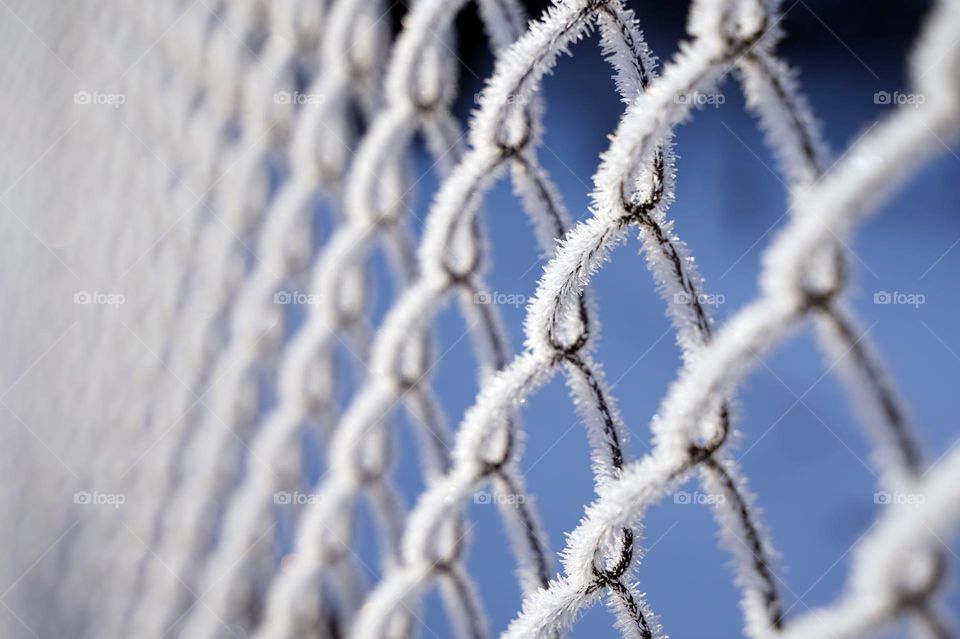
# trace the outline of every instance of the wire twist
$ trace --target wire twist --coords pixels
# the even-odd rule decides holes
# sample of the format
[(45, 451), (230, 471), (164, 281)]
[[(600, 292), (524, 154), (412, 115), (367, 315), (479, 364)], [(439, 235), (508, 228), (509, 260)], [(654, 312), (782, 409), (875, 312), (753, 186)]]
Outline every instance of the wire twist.
[[(405, 145), (414, 119), (428, 116), (440, 106), (435, 88), (433, 96), (418, 85), (428, 73), (414, 79), (413, 71), (428, 63), (436, 31), (445, 32), (459, 6), (446, 3), (431, 2), (416, 6), (404, 34), (417, 34), (397, 43), (392, 68), (387, 80), (388, 95), (395, 96), (394, 118), (389, 110), (365, 139), (356, 166), (371, 165), (365, 174), (361, 167), (356, 182), (351, 181), (348, 197), (355, 194), (357, 204), (350, 209), (368, 210), (374, 203), (376, 166)], [(462, 309), (471, 324), (478, 358), (485, 368), (495, 370), (506, 361), (506, 348), (494, 309), (473, 304), (484, 289), (481, 278), (484, 251), (478, 225), (472, 221), (450, 231), (444, 243), (447, 250), (443, 261), (449, 279), (435, 296), (445, 295), (447, 287), (461, 290)], [(371, 381), (352, 405), (334, 439), (331, 459), (334, 475), (340, 474), (345, 428), (361, 409), (364, 422), (381, 421), (398, 393), (406, 400), (430, 391), (423, 379), (429, 371), (429, 354), (417, 343), (425, 337), (422, 327), (405, 334), (388, 357), (373, 354)], [(332, 500), (328, 481), (319, 493), (317, 503), (338, 513), (342, 521), (355, 494), (382, 481), (387, 468), (388, 455), (370, 450), (385, 450), (385, 432), (379, 431), (349, 453), (355, 465), (344, 491)], [(301, 552), (275, 588), (278, 613), (271, 614), (261, 632), (267, 636), (286, 636), (299, 624), (297, 604), (283, 602), (299, 594), (306, 575)], [(509, 43), (522, 28), (517, 8), (512, 4), (481, 2), (481, 15), (489, 27), (494, 47)], [(444, 532), (446, 547), (443, 563), (444, 590), (460, 599), (473, 588), (459, 565), (460, 531), (456, 525)], [(553, 191), (530, 156), (523, 157), (515, 184), (531, 183), (538, 188), (530, 198), (531, 205), (552, 208)], [(546, 561), (533, 512), (525, 506), (517, 518), (525, 543), (533, 543), (540, 567), (533, 583), (541, 585), (546, 581)], [(484, 636), (482, 616), (472, 594), (469, 605), (458, 604), (464, 614), (451, 614), (463, 635)], [(309, 540), (318, 521), (327, 521), (324, 537), (338, 545), (350, 535), (313, 512), (302, 526), (302, 537)], [(352, 235), (348, 227), (343, 244), (355, 256), (357, 243), (379, 220), (359, 220)], [(446, 434), (432, 444), (439, 460), (433, 475), (446, 469)], [(342, 549), (322, 548), (322, 562), (336, 567), (345, 557)], [(519, 478), (501, 472), (502, 484), (520, 491)], [(540, 225), (547, 230), (550, 243), (559, 230), (555, 222)], [(416, 366), (410, 367), (411, 335), (417, 336), (413, 344)], [(514, 449), (508, 444), (505, 452), (508, 457)], [(300, 569), (298, 576), (287, 577)]]
[[(598, 487), (618, 475), (624, 463), (622, 424), (598, 367), (589, 357), (590, 325), (582, 289), (571, 286), (569, 299), (557, 294), (550, 308), (535, 308), (544, 289), (540, 289), (529, 317), (537, 311), (550, 322), (541, 334), (532, 333), (528, 322), (528, 352), (518, 358), (484, 390), (510, 400), (493, 406), (479, 419), (484, 426), (471, 428), (470, 420), (479, 416), (472, 410), (458, 438), (458, 464), (441, 483), (428, 491), (410, 517), (404, 551), (416, 559), (407, 574), (389, 574), (370, 600), (357, 626), (357, 637), (375, 634), (391, 613), (409, 597), (411, 575), (422, 571), (416, 563), (429, 558), (429, 539), (452, 511), (455, 504), (473, 489), (476, 479), (470, 466), (478, 464), (473, 457), (498, 428), (500, 412), (512, 402), (521, 401), (563, 364), (578, 407), (590, 429)], [(630, 223), (640, 226), (649, 261), (663, 290), (682, 295), (688, 300), (673, 313), (680, 330), (680, 343), (696, 343), (709, 338), (709, 323), (700, 301), (700, 279), (687, 256), (685, 246), (672, 235), (671, 225), (663, 221), (662, 212), (672, 197), (672, 158), (667, 140), (650, 160), (650, 169), (641, 183), (648, 189), (642, 196), (623, 197), (627, 215), (599, 233), (606, 239), (622, 240)], [(615, 34), (630, 34), (631, 19), (620, 19), (618, 4), (565, 3), (543, 19), (543, 23), (532, 26), (529, 38), (545, 48), (564, 46), (554, 31), (564, 32), (574, 19), (598, 12), (608, 50), (628, 61), (635, 60), (634, 88), (646, 87), (652, 77), (652, 64), (641, 42)], [(620, 555), (592, 567), (593, 581), (586, 594), (608, 590), (622, 631), (629, 636), (651, 637), (660, 630), (651, 613), (639, 600), (625, 576), (633, 555), (636, 530), (626, 527), (608, 540)], [(515, 73), (523, 78), (540, 62), (534, 54), (526, 67), (519, 65)], [(759, 539), (758, 526), (746, 517), (744, 527)], [(733, 480), (725, 486), (744, 503)], [(766, 550), (758, 540), (754, 547), (762, 556)], [(733, 470), (717, 467), (728, 479)], [(757, 563), (764, 570), (768, 561), (761, 558)], [(482, 113), (477, 122), (477, 130), (483, 126)], [(609, 43), (621, 42), (621, 51)], [(576, 269), (570, 281), (582, 275)], [(523, 40), (515, 49), (523, 51)], [(631, 167), (635, 177), (640, 169)]]
[[(269, 6), (272, 32), (264, 34), (266, 6), (254, 4), (244, 13), (246, 30), (239, 31), (249, 40), (231, 43), (249, 55), (248, 47), (262, 51), (263, 65), (253, 70), (252, 79), (241, 96), (241, 109), (234, 103), (229, 106), (242, 131), (235, 165), (225, 176), (234, 188), (222, 189), (219, 209), (225, 216), (207, 224), (203, 237), (211, 265), (207, 278), (192, 291), (191, 301), (183, 313), (197, 329), (199, 358), (191, 367), (197, 376), (180, 394), (188, 393), (196, 401), (175, 421), (185, 420), (171, 452), (171, 465), (181, 464), (185, 472), (173, 477), (161, 502), (159, 531), (154, 550), (156, 559), (148, 562), (145, 572), (148, 588), (134, 623), (145, 631), (163, 633), (179, 622), (193, 601), (198, 562), (216, 533), (217, 501), (234, 479), (242, 459), (234, 455), (233, 438), (244, 439), (255, 421), (258, 397), (249, 376), (256, 375), (257, 358), (270, 348), (269, 337), (277, 338), (279, 320), (270, 317), (261, 325), (247, 320), (249, 306), (230, 315), (248, 282), (240, 251), (257, 238), (259, 221), (271, 197), (269, 164), (282, 154), (296, 112), (276, 99), (277, 89), (293, 85), (299, 56), (318, 43), (316, 12), (305, 11), (299, 15), (293, 10), (307, 5), (289, 0)], [(258, 270), (245, 303), (256, 304), (267, 280), (277, 275), (265, 273), (267, 267)], [(285, 260), (284, 247), (268, 241), (260, 246), (272, 266)], [(204, 420), (192, 410), (211, 391), (213, 406)], [(230, 321), (228, 339), (222, 335), (222, 322)], [(227, 28), (227, 36), (235, 39), (241, 36)], [(258, 352), (261, 340), (267, 341), (264, 349)], [(236, 96), (220, 96), (226, 103)], [(218, 108), (214, 97), (212, 108)]]
[[(627, 100), (647, 81), (652, 63), (634, 27), (632, 15), (613, 2), (567, 6), (568, 11), (553, 17), (551, 27), (545, 29), (535, 22), (530, 35), (505, 52), (492, 82), (483, 95), (482, 108), (473, 125), (473, 148), (439, 193), (436, 207), (431, 211), (421, 249), (421, 277), (391, 311), (373, 347), (373, 367), (388, 372), (396, 367), (405, 336), (427, 325), (448, 291), (464, 286), (465, 275), (451, 260), (450, 246), (459, 230), (473, 225), (473, 215), (484, 192), (489, 189), (502, 166), (510, 161), (526, 204), (536, 204), (538, 237), (545, 248), (566, 229), (566, 216), (552, 194), (552, 188), (532, 162), (532, 143), (537, 140), (537, 124), (527, 112), (510, 106), (532, 104), (539, 80), (562, 49), (569, 43), (579, 39), (598, 14), (605, 49), (617, 72), (618, 85)], [(377, 427), (378, 403), (388, 401), (389, 373), (378, 382), (375, 377), (347, 413), (339, 433), (349, 433), (335, 443), (335, 460), (346, 460), (339, 479), (328, 482), (317, 507), (303, 526), (314, 526), (305, 537), (312, 540), (323, 534), (319, 527), (340, 504), (336, 502), (324, 513), (325, 495), (347, 495), (342, 499), (350, 499), (350, 478), (346, 469), (372, 427)], [(519, 490), (515, 465), (517, 433), (511, 409), (505, 409), (502, 417), (505, 428), (475, 450), (475, 484), (491, 477), (499, 489)], [(526, 591), (543, 585), (546, 565), (539, 557), (539, 544), (523, 508), (510, 507), (504, 519), (519, 523), (507, 524), (513, 535)], [(423, 558), (404, 553), (404, 563), (394, 571), (406, 602), (444, 572), (451, 555), (433, 543)], [(622, 438), (613, 409), (601, 396), (606, 418), (605, 433), (595, 438), (604, 452), (597, 455), (598, 467), (623, 463)], [(585, 354), (571, 352), (571, 385), (581, 398), (600, 392), (598, 373)], [(647, 621), (633, 604), (635, 596), (617, 573), (617, 602), (644, 627)], [(382, 617), (377, 625), (358, 625), (354, 632), (358, 636), (377, 636), (388, 626), (389, 617)], [(456, 526), (460, 510), (456, 510), (431, 532), (434, 542)], [(607, 462), (607, 438), (615, 445), (614, 462)], [(456, 504), (456, 495), (446, 494), (447, 503)], [(476, 293), (467, 286), (466, 293)]]
[[(521, 616), (512, 624), (506, 636), (541, 636), (567, 626), (589, 601), (584, 595), (590, 583), (588, 570), (610, 533), (637, 520), (648, 505), (678, 484), (694, 465), (703, 420), (744, 375), (758, 355), (782, 340), (813, 307), (836, 295), (836, 288), (811, 288), (810, 274), (837, 237), (842, 237), (867, 210), (867, 194), (888, 186), (896, 178), (902, 179), (938, 147), (937, 135), (955, 134), (960, 103), (956, 80), (945, 70), (956, 61), (947, 53), (960, 27), (960, 12), (956, 3), (941, 3), (919, 45), (917, 58), (925, 70), (922, 89), (927, 89), (928, 107), (915, 111), (899, 109), (857, 141), (832, 171), (797, 197), (796, 214), (765, 255), (761, 297), (738, 312), (692, 362), (688, 362), (665, 400), (654, 424), (656, 446), (652, 454), (626, 468), (622, 478), (604, 487), (601, 498), (587, 509), (586, 518), (570, 537), (564, 554), (566, 575), (526, 600)], [(598, 176), (598, 196), (618, 194), (625, 159), (652, 153), (662, 130), (680, 117), (655, 100), (651, 91), (629, 109)], [(906, 609), (903, 602), (926, 598), (934, 589), (936, 571), (928, 571), (919, 584), (905, 584), (901, 576), (893, 574), (874, 586), (883, 593), (877, 604), (849, 610), (843, 623), (828, 627), (834, 636), (855, 636), (891, 619)], [(696, 41), (663, 73), (664, 95), (672, 94), (674, 88), (710, 76), (703, 63), (724, 48)], [(813, 622), (808, 618), (797, 630), (783, 629), (787, 636), (820, 636), (824, 628), (816, 625), (820, 634), (809, 632)], [(898, 557), (916, 558), (913, 548), (899, 551)], [(866, 164), (863, 157), (879, 159)]]
[[(191, 636), (217, 636), (237, 628), (252, 629), (260, 622), (262, 590), (274, 570), (274, 510), (279, 496), (299, 489), (302, 475), (300, 453), (290, 454), (300, 446), (300, 425), (308, 417), (325, 429), (333, 419), (337, 383), (332, 357), (310, 362), (324, 382), (303, 390), (295, 400), (307, 399), (298, 410), (279, 410), (265, 420), (250, 443), (250, 456), (253, 460), (224, 514), (221, 539), (207, 565), (203, 606), (196, 606), (184, 632)], [(323, 44), (325, 67), (305, 96), (322, 102), (297, 122), (301, 134), (293, 139), (292, 157), (294, 173), (284, 185), (269, 216), (262, 243), (264, 247), (288, 246), (303, 235), (297, 224), (311, 221), (310, 208), (319, 183), (331, 199), (338, 200), (352, 151), (351, 114), (355, 112), (365, 121), (371, 121), (382, 103), (378, 78), (382, 76), (385, 34), (381, 2), (350, 0), (335, 3), (329, 15)], [(362, 273), (348, 281), (361, 288), (342, 310), (352, 323), (342, 329), (355, 350), (365, 343), (359, 332), (364, 299)], [(257, 278), (247, 291), (255, 293), (251, 301), (265, 303), (268, 313), (282, 279), (266, 268), (261, 271), (267, 285), (256, 287)], [(294, 252), (299, 258), (285, 269), (284, 277), (292, 276), (310, 257), (305, 251)], [(237, 320), (251, 322), (251, 317), (264, 316), (264, 310), (251, 314), (243, 303), (237, 306)], [(391, 495), (383, 494), (386, 512), (393, 508)], [(339, 577), (354, 582), (354, 576), (343, 572)], [(269, 356), (275, 357), (280, 348), (278, 341)], [(251, 344), (241, 344), (241, 348), (250, 349)]]

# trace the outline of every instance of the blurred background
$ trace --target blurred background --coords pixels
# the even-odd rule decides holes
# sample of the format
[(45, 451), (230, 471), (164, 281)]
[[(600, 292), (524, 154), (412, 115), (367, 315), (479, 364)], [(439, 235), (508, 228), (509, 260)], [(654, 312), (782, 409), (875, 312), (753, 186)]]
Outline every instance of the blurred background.
[[(0, 6), (0, 33), (8, 36), (0, 69), (7, 120), (0, 125), (1, 240), (4, 252), (2, 334), (10, 352), (2, 369), (3, 538), (9, 540), (0, 583), (4, 636), (71, 636), (72, 621), (95, 628), (96, 600), (109, 585), (95, 582), (92, 597), (82, 586), (114, 549), (82, 545), (70, 494), (104, 472), (123, 493), (122, 468), (149, 455), (132, 411), (121, 409), (129, 371), (162, 352), (114, 324), (102, 344), (89, 342), (80, 310), (66, 296), (77, 291), (113, 291), (149, 301), (152, 279), (137, 258), (145, 248), (190, 238), (164, 237), (137, 200), (118, 207), (116, 197), (146, 169), (136, 165), (118, 175), (99, 172), (116, 148), (136, 149), (146, 137), (132, 120), (112, 138), (101, 128), (70, 127), (74, 105), (51, 109), (49, 101), (75, 93), (77, 75), (126, 70), (133, 60), (118, 60), (110, 48), (81, 47), (71, 10), (11, 1)], [(874, 459), (848, 399), (807, 325), (751, 374), (737, 396), (737, 459), (748, 479), (780, 557), (776, 571), (788, 618), (830, 602), (843, 590), (852, 549), (884, 508)], [(960, 269), (960, 148), (949, 146), (857, 232), (849, 246), (852, 284), (847, 294), (905, 400), (929, 461), (937, 459), (960, 436), (955, 395), (960, 374), (959, 308), (956, 279)], [(756, 295), (760, 256), (789, 214), (788, 191), (732, 76), (721, 85), (716, 103), (703, 106), (677, 133), (677, 199), (668, 214), (698, 262), (718, 325)], [(903, 94), (908, 53), (931, 2), (916, 0), (786, 0), (780, 54), (793, 66), (835, 158)], [(669, 499), (649, 510), (637, 578), (670, 637), (742, 637), (742, 619), (730, 559), (717, 543), (717, 525), (693, 482), (684, 487), (690, 503)], [(681, 364), (673, 333), (634, 236), (594, 278), (592, 287), (602, 330), (595, 349), (631, 435), (632, 457), (644, 455), (650, 442), (649, 423)], [(576, 220), (587, 218), (591, 177), (623, 110), (594, 35), (575, 46), (545, 81), (545, 133), (539, 155)], [(558, 552), (594, 497), (586, 431), (575, 414), (561, 375), (528, 401), (522, 413), (527, 435), (520, 467), (545, 523), (551, 549)], [(488, 281), (515, 348), (521, 349), (523, 312), (546, 262), (508, 182), (500, 182), (485, 202), (483, 217), (492, 251)], [(503, 630), (519, 609), (520, 594), (498, 510), (479, 495), (469, 507), (471, 545), (468, 562), (496, 632)], [(453, 428), (477, 394), (476, 367), (458, 308), (449, 303), (436, 323), (438, 361), (431, 381)], [(460, 86), (455, 113), (466, 122), (494, 62), (473, 5), (457, 19)], [(631, 2), (654, 55), (667, 61), (684, 36), (687, 2)], [(409, 506), (422, 489), (417, 448), (406, 415), (397, 410), (395, 479)], [(425, 151), (418, 146), (412, 156), (418, 182), (411, 226), (419, 234), (438, 182)], [(356, 522), (358, 554), (373, 584), (380, 572), (373, 520), (364, 505)], [(383, 254), (373, 256), (373, 327), (379, 324), (395, 295)], [(438, 595), (431, 592), (423, 608), (421, 637), (452, 636)], [(610, 613), (597, 605), (583, 617), (571, 637), (616, 636)], [(943, 539), (951, 567), (943, 607), (960, 612), (958, 539)], [(318, 250), (329, 235), (333, 216), (326, 203), (317, 202), (315, 231)], [(311, 481), (324, 471), (322, 445), (308, 444)], [(122, 245), (94, 233), (98, 224), (122, 229)], [(347, 378), (362, 367), (345, 350), (337, 354)], [(61, 186), (80, 173), (88, 189), (81, 193)], [(408, 7), (399, 1), (391, 9), (395, 30)], [(138, 503), (130, 500), (108, 516), (124, 518)], [(116, 267), (114, 252), (127, 255), (131, 274)], [(527, 2), (529, 16), (538, 16), (547, 3)], [(289, 549), (293, 533), (283, 530), (278, 547)], [(150, 323), (149, 303), (143, 302), (138, 319)], [(278, 167), (271, 188), (283, 183), (286, 169)], [(345, 407), (354, 388), (347, 384), (340, 400)], [(76, 152), (60, 153), (60, 138)]]

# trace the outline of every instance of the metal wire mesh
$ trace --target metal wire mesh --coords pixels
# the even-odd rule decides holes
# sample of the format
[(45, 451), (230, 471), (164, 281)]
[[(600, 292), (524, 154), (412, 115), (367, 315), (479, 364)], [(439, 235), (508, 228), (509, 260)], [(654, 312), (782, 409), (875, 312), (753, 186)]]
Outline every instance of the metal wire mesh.
[[(141, 424), (122, 443), (149, 442), (150, 462), (120, 470), (106, 457), (90, 476), (125, 481), (148, 504), (130, 524), (87, 513), (64, 562), (89, 563), (81, 551), (92, 540), (119, 548), (110, 562), (76, 571), (64, 588), (82, 589), (81, 574), (103, 577), (90, 597), (98, 608), (78, 625), (54, 619), (43, 630), (76, 636), (217, 637), (404, 637), (413, 634), (424, 593), (438, 585), (455, 635), (474, 638), (489, 636), (483, 593), (466, 568), (465, 501), (491, 484), (508, 535), (523, 599), (504, 637), (556, 637), (570, 630), (584, 610), (605, 597), (621, 637), (667, 637), (647, 596), (658, 584), (638, 578), (645, 511), (695, 476), (710, 495), (722, 544), (733, 559), (745, 634), (750, 637), (867, 637), (906, 616), (921, 636), (953, 636), (937, 600), (948, 564), (938, 541), (960, 524), (960, 452), (953, 450), (929, 465), (880, 357), (844, 297), (849, 277), (847, 237), (894, 189), (940, 152), (960, 127), (960, 2), (940, 0), (912, 52), (911, 80), (924, 103), (895, 109), (833, 160), (788, 65), (777, 56), (781, 15), (775, 0), (694, 0), (685, 41), (659, 72), (633, 13), (619, 0), (560, 0), (531, 21), (517, 0), (479, 0), (478, 7), (496, 64), (466, 129), (453, 113), (458, 91), (455, 21), (467, 0), (416, 0), (396, 34), (390, 27), (391, 6), (379, 0), (238, 0), (209, 7), (171, 0), (144, 7), (131, 0), (67, 15), (111, 32), (112, 47), (149, 60), (137, 74), (124, 73), (113, 94), (77, 92), (79, 101), (152, 94), (130, 105), (147, 131), (92, 167), (91, 173), (120, 176), (127, 166), (151, 166), (134, 180), (114, 180), (99, 194), (114, 237), (91, 235), (96, 270), (108, 275), (129, 262), (101, 257), (115, 244), (134, 257), (144, 238), (176, 234), (149, 257), (160, 299), (135, 300), (123, 326), (157, 357), (147, 366), (122, 345), (115, 376), (68, 390), (57, 400), (113, 422)], [(871, 443), (882, 490), (923, 495), (923, 507), (889, 507), (855, 552), (846, 592), (831, 604), (793, 617), (784, 612), (773, 544), (731, 448), (736, 419), (731, 405), (746, 374), (806, 322), (814, 324), (828, 370), (838, 366)], [(730, 73), (736, 75), (791, 194), (790, 220), (764, 252), (757, 296), (719, 326), (710, 318), (702, 276), (667, 215), (674, 198), (673, 130)], [(632, 460), (626, 428), (595, 352), (600, 322), (590, 292), (593, 276), (634, 232), (681, 346), (683, 365), (651, 424), (650, 452)], [(539, 159), (546, 104), (542, 84), (562, 56), (595, 30), (625, 109), (594, 176), (590, 217), (573, 227), (559, 191)], [(520, 407), (561, 371), (587, 434), (596, 497), (568, 537), (557, 575), (541, 518), (519, 465), (524, 430)], [(526, 313), (523, 350), (512, 354), (496, 305), (482, 304), (491, 250), (481, 213), (483, 199), (506, 175), (548, 261)], [(454, 295), (472, 341), (479, 394), (452, 429), (433, 384), (436, 316)], [(393, 414), (400, 403), (416, 428), (425, 489), (407, 512), (393, 478)], [(421, 137), (440, 181), (419, 239), (413, 235), (409, 152)], [(362, 499), (375, 515), (382, 577), (368, 587), (358, 566), (353, 529)], [(394, 293), (383, 321), (374, 327), (370, 262), (378, 249), (387, 254)], [(323, 475), (311, 486), (304, 442), (312, 437), (324, 445)], [(332, 211), (329, 238), (317, 248), (311, 242), (318, 201)], [(113, 345), (115, 322), (100, 310), (84, 333)], [(93, 139), (129, 125), (107, 110), (88, 129)], [(128, 233), (120, 202), (144, 202), (142, 227)], [(276, 528), (295, 530), (296, 550), (277, 562)], [(353, 354), (352, 384), (336, 362), (340, 348)], [(72, 370), (85, 369), (92, 346), (68, 362)], [(82, 143), (69, 159), (82, 165)], [(50, 25), (66, 18), (39, 12)]]

